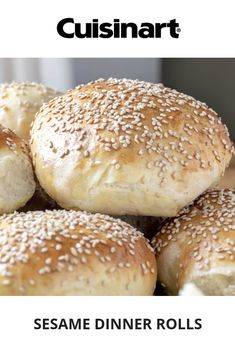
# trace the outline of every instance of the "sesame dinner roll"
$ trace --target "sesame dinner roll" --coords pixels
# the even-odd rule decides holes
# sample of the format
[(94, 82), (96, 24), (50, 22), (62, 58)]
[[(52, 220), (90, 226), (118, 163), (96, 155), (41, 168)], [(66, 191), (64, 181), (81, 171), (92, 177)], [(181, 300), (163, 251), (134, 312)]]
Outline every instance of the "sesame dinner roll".
[(61, 93), (45, 86), (41, 84), (33, 83), (19, 83), (14, 82), (8, 83), (0, 84), (0, 124), (4, 125), (4, 126), (9, 128), (22, 138), (28, 141), (31, 122), (33, 121), (36, 113), (40, 108), (44, 102), (48, 102), (48, 101)]
[(31, 149), (36, 172), (39, 182), (48, 194), (63, 208), (105, 213), (115, 215), (176, 216), (179, 210), (220, 179), (231, 158), (233, 149), (227, 130), (215, 112), (206, 105), (186, 95), (165, 87), (163, 85), (131, 80), (108, 79), (95, 81), (78, 87), (44, 105), (35, 119), (31, 134)]
[(181, 211), (179, 217), (169, 219), (157, 234), (153, 241), (153, 245), (155, 249), (158, 267), (158, 276), (159, 280), (167, 289), (170, 294), (177, 294), (181, 290), (186, 288), (188, 283), (192, 283), (195, 287), (199, 291), (206, 295), (235, 295), (235, 191), (231, 189), (212, 189), (202, 195), (192, 204)]
[(0, 295), (152, 295), (156, 284), (156, 262), (153, 250), (142, 234), (126, 223), (101, 214), (91, 214), (73, 211), (56, 210), (44, 212), (39, 211), (6, 215), (0, 216)]
[(0, 125), (0, 214), (11, 212), (25, 205), (27, 201), (31, 198), (35, 190), (35, 184), (33, 171), (30, 157), (28, 147), (24, 141), (8, 129)]

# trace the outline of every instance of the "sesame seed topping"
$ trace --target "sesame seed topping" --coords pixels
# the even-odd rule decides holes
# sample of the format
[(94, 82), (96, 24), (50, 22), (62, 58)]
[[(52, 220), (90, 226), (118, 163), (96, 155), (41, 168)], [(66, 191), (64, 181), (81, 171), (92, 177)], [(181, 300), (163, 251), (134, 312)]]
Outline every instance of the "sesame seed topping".
[[(200, 196), (191, 204), (180, 211), (179, 216), (165, 221), (162, 227), (152, 241), (156, 254), (157, 258), (161, 255), (166, 247), (171, 246), (173, 239), (175, 238), (180, 249), (184, 255), (187, 249), (187, 257), (194, 263), (198, 270), (205, 270), (206, 267), (209, 270), (215, 266), (215, 261), (226, 261), (226, 266), (229, 260), (234, 262), (235, 256), (235, 190), (231, 189), (211, 189)], [(179, 266), (179, 275), (184, 269), (180, 261)], [(175, 237), (169, 239), (168, 233)]]
[[(27, 291), (27, 285), (33, 286), (36, 280), (36, 276), (43, 276), (50, 275), (57, 271), (62, 271), (75, 272), (75, 265), (84, 273), (84, 266), (88, 266), (97, 259), (101, 265), (110, 264), (109, 273), (114, 272), (117, 268), (121, 270), (130, 268), (137, 260), (128, 254), (134, 254), (132, 248), (134, 244), (141, 244), (149, 250), (150, 258), (153, 254), (153, 250), (141, 233), (126, 223), (118, 219), (114, 219), (109, 216), (98, 214), (90, 214), (85, 212), (81, 212), (60, 210), (53, 211), (39, 211), (23, 213), (13, 212), (15, 213), (0, 216), (0, 237), (0, 273), (2, 284), (6, 286), (11, 284), (18, 274), (17, 266), (20, 262), (25, 266), (29, 264), (31, 271), (35, 274), (35, 278), (30, 277), (24, 285), (24, 291)], [(151, 260), (147, 258), (148, 264), (152, 266), (154, 258)], [(145, 261), (140, 255), (140, 261)]]
[[(119, 151), (126, 153), (131, 149), (131, 153), (141, 160), (146, 156), (145, 163), (147, 169), (158, 168), (159, 177), (163, 178), (167, 171), (173, 164), (184, 170), (192, 165), (204, 170), (213, 169), (215, 163), (221, 164), (222, 173), (234, 150), (227, 131), (217, 114), (205, 104), (189, 96), (166, 87), (161, 84), (156, 84), (135, 80), (111, 78), (107, 80), (100, 79), (85, 85), (81, 85), (61, 96), (55, 98), (42, 107), (34, 122), (32, 129), (32, 138), (40, 130), (40, 143), (42, 135), (49, 139), (45, 146), (51, 146), (48, 151), (43, 147), (48, 159), (54, 159), (56, 154), (56, 160), (70, 158), (71, 154), (77, 153), (89, 160), (92, 166), (102, 165), (102, 158), (96, 159), (95, 154), (98, 148), (102, 152), (106, 161), (110, 153), (109, 165), (121, 173), (124, 162)], [(60, 139), (53, 139), (55, 134), (59, 135)], [(34, 145), (35, 139), (31, 138), (31, 144)], [(90, 143), (91, 139), (95, 143)]]
[[(14, 127), (13, 131), (22, 138), (27, 139), (29, 138), (29, 131), (31, 122), (34, 118), (36, 113), (40, 110), (40, 108), (44, 102), (47, 102), (56, 96), (60, 95), (61, 93), (56, 91), (41, 84), (33, 82), (25, 82), (19, 83), (14, 82), (10, 83), (4, 83), (0, 84), (0, 110), (6, 114), (1, 114), (0, 118), (0, 122), (12, 129)], [(10, 118), (8, 119), (8, 114), (10, 114)], [(14, 104), (11, 103), (14, 101)], [(18, 122), (17, 120), (21, 120)]]

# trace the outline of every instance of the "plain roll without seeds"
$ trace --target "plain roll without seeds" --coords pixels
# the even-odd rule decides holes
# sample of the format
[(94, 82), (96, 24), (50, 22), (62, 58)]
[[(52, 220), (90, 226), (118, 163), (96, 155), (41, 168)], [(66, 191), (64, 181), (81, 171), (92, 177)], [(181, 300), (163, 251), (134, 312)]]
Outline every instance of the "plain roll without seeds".
[(156, 254), (158, 269), (158, 278), (170, 294), (177, 294), (187, 288), (187, 284), (192, 284), (197, 290), (205, 295), (235, 295), (235, 190), (231, 189), (213, 189), (204, 193), (192, 204), (181, 211), (179, 217), (169, 219), (162, 227), (152, 241)]
[(61, 93), (53, 89), (47, 87), (42, 84), (32, 83), (28, 82), (20, 83), (13, 82), (11, 83), (6, 83), (0, 84), (0, 124), (1, 124), (15, 132), (19, 136), (27, 141), (29, 137), (30, 126), (36, 114), (40, 109), (43, 104), (56, 96), (61, 95)]
[(227, 130), (216, 113), (206, 105), (189, 96), (158, 84), (148, 83), (136, 80), (101, 79), (78, 87), (44, 105), (36, 116), (31, 133), (31, 149), (36, 172), (39, 182), (49, 195), (62, 207), (68, 209), (78, 209), (115, 215), (135, 215), (165, 217), (177, 215), (178, 211), (219, 180), (231, 158), (233, 149)]
[(141, 233), (126, 223), (101, 214), (90, 214), (83, 212), (60, 210), (43, 212), (41, 211), (4, 215), (0, 217), (0, 295), (152, 295), (155, 288), (157, 275), (156, 260), (153, 250), (148, 242)]
[(4, 213), (8, 213), (23, 207), (32, 196), (35, 190), (35, 185), (33, 169), (27, 144), (10, 130), (0, 125), (0, 214)]

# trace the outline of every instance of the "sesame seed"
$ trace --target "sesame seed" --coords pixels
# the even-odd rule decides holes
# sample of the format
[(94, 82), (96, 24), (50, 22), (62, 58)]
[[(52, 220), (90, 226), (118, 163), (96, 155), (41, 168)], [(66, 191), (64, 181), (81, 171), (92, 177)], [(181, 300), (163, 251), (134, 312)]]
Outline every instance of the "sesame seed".
[[(71, 153), (88, 158), (91, 166), (97, 166), (106, 162), (106, 155), (123, 150), (131, 149), (131, 154), (142, 160), (142, 156), (147, 155), (146, 168), (150, 169), (154, 167), (158, 169), (157, 174), (161, 179), (171, 168), (163, 168), (154, 162), (160, 157), (168, 162), (168, 166), (175, 165), (182, 171), (191, 164), (198, 170), (212, 170), (216, 162), (223, 173), (224, 167), (223, 161), (225, 153), (228, 157), (234, 150), (227, 129), (221, 125), (221, 121), (217, 114), (206, 105), (189, 96), (166, 87), (163, 85), (134, 80), (111, 78), (107, 80), (101, 79), (79, 86), (62, 96), (56, 97), (42, 107), (32, 126), (32, 138), (31, 143), (33, 147), (40, 130), (40, 137), (44, 134), (48, 135), (48, 129), (59, 136), (66, 139), (66, 150), (63, 143), (57, 143), (50, 147), (50, 154), (52, 148), (58, 159), (67, 159)], [(109, 163), (114, 167), (114, 172), (124, 167), (120, 160), (111, 158)], [(91, 139), (95, 139), (97, 147), (93, 150), (87, 141), (92, 130), (92, 135)], [(94, 160), (96, 148), (104, 154), (104, 160)], [(181, 174), (180, 172), (174, 175), (176, 180)], [(221, 129), (221, 134), (217, 134), (219, 124)], [(203, 136), (202, 140), (198, 140), (197, 136)], [(183, 123), (176, 124), (179, 119)], [(44, 122), (50, 117), (49, 123)], [(218, 148), (214, 148), (215, 144)]]
[[(3, 285), (10, 285), (19, 272), (12, 271), (19, 262), (26, 266), (30, 260), (31, 271), (40, 276), (49, 275), (57, 271), (63, 271), (74, 272), (77, 265), (80, 270), (80, 264), (89, 266), (90, 261), (94, 262), (95, 258), (107, 267), (107, 263), (112, 264), (108, 273), (114, 272), (116, 268), (123, 269), (130, 268), (133, 261), (129, 253), (129, 244), (133, 245), (140, 239), (144, 239), (142, 234), (126, 223), (105, 215), (82, 212), (59, 210), (40, 212), (39, 211), (23, 213), (13, 212), (15, 213), (0, 216), (0, 224), (8, 224), (7, 229), (0, 227), (0, 238), (5, 239), (6, 243), (0, 249), (0, 262), (5, 264), (0, 269), (0, 274), (3, 278), (2, 281)], [(26, 281), (32, 286), (36, 283), (32, 277)], [(125, 254), (124, 261), (120, 261), (121, 253)], [(144, 240), (145, 246), (149, 249), (148, 240)], [(28, 290), (23, 285), (24, 293)]]
[[(205, 267), (210, 271), (211, 266), (216, 266), (215, 257), (221, 261), (227, 260), (229, 261), (234, 260), (235, 249), (234, 233), (235, 205), (235, 190), (231, 189), (210, 189), (197, 198), (194, 202), (180, 211), (179, 216), (168, 220), (164, 224), (152, 241), (157, 257), (163, 252), (165, 248), (170, 247), (175, 237), (179, 247), (179, 251), (187, 251), (190, 255), (191, 262), (195, 264), (195, 268), (205, 271)], [(179, 272), (183, 269), (183, 265), (180, 263), (178, 264)], [(174, 237), (168, 237), (168, 234), (174, 235)], [(182, 237), (182, 232), (186, 235)], [(191, 271), (195, 270), (193, 266)]]

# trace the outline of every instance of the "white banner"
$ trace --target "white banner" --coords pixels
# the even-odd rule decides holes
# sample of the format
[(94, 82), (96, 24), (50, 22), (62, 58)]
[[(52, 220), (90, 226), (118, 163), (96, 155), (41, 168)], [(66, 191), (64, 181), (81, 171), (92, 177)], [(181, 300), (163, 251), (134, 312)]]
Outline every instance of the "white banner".
[(206, 352), (220, 353), (227, 350), (232, 352), (234, 344), (234, 325), (235, 307), (233, 298), (209, 297), (113, 297), (5, 297), (0, 299), (0, 309), (1, 313), (0, 324), (1, 340), (0, 349), (4, 352), (14, 352), (35, 353), (50, 352), (63, 353), (71, 350), (75, 352), (85, 351), (90, 352), (110, 352), (117, 353), (130, 351), (137, 353), (149, 351), (155, 351), (191, 353)]
[[(235, 35), (234, 18), (234, 2), (230, 0), (220, 1), (216, 0), (212, 1), (199, 0), (195, 1), (181, 0), (172, 0), (158, 1), (154, 0), (140, 1), (136, 0), (128, 1), (124, 0), (114, 1), (107, 0), (93, 1), (89, 0), (85, 1), (70, 0), (64, 1), (43, 1), (37, 2), (29, 0), (14, 1), (8, 0), (2, 4), (0, 14), (0, 36), (1, 46), (0, 57), (124, 57), (230, 57), (235, 56), (234, 39)], [(57, 31), (57, 23), (65, 18), (72, 18), (83, 26), (94, 19), (98, 19), (99, 23), (112, 22), (116, 19), (125, 24), (131, 22), (141, 27), (141, 23), (163, 24), (175, 19), (181, 31), (178, 38), (172, 38), (168, 27), (162, 28), (162, 38), (130, 38), (130, 28), (128, 38), (111, 38), (107, 39), (99, 38), (95, 39), (89, 38), (81, 39), (75, 38), (67, 39), (60, 36)], [(75, 27), (71, 23), (66, 26), (68, 33), (74, 33)]]

